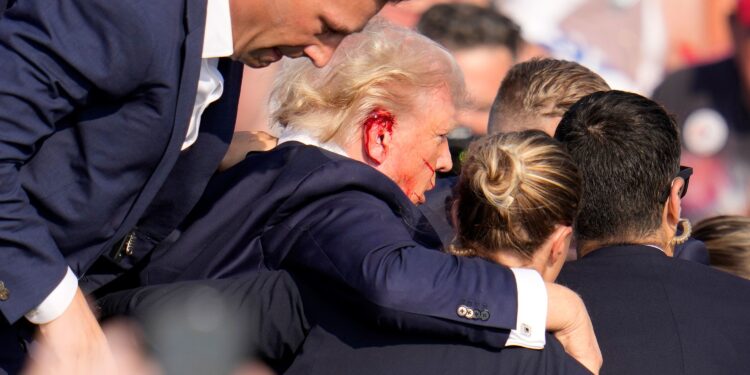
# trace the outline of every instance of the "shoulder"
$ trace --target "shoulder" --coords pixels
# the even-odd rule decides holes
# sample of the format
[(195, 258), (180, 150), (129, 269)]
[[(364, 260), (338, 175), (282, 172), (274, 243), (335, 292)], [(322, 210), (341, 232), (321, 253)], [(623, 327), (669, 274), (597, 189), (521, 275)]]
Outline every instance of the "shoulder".
[[(92, 0), (82, 1), (72, 0), (36, 1), (18, 1), (3, 17), (0, 27), (0, 44), (8, 48), (8, 59), (30, 60), (53, 79), (64, 80), (88, 81), (93, 85), (119, 92), (131, 90), (148, 76), (149, 68), (154, 62), (174, 61), (179, 54), (181, 43), (177, 42), (183, 33), (184, 2), (169, 2), (137, 0), (125, 1)], [(177, 69), (171, 64), (170, 69)]]

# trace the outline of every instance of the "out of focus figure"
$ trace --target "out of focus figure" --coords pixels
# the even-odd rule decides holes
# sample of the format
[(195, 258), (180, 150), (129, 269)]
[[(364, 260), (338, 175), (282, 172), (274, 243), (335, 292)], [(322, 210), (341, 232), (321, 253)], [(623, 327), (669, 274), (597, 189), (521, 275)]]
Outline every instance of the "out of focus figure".
[(716, 268), (750, 280), (750, 218), (742, 216), (723, 215), (706, 219), (695, 225), (693, 232), (694, 237), (704, 242), (708, 249), (711, 265)]
[(671, 74), (655, 91), (653, 97), (676, 115), (681, 131), (683, 150), (683, 163), (692, 165), (696, 171), (690, 195), (684, 202), (685, 215), (693, 219), (698, 219), (719, 214), (748, 214), (750, 206), (748, 195), (750, 188), (750, 99), (747, 94), (750, 87), (750, 0), (739, 0), (737, 10), (729, 19), (736, 51), (734, 55), (720, 61), (683, 70)]
[(459, 126), (449, 135), (451, 151), (455, 163), (454, 170), (458, 172), (461, 158), (460, 154), (475, 137), (486, 134), (490, 109), (501, 82), (509, 70), (517, 60), (518, 52), (523, 42), (520, 36), (520, 27), (509, 18), (489, 8), (468, 4), (438, 4), (427, 10), (422, 16), (417, 26), (418, 31), (447, 48), (454, 56), (464, 75), (467, 91), (470, 97), (470, 105), (458, 114)]
[(503, 78), (516, 61), (518, 50), (521, 44), (520, 29), (511, 19), (491, 9), (469, 4), (440, 4), (432, 7), (423, 14), (417, 26), (419, 32), (444, 46), (453, 54), (463, 73), (468, 92), (472, 100), (471, 106), (459, 116), (460, 125), (468, 129), (474, 135), (486, 134), (490, 108)]

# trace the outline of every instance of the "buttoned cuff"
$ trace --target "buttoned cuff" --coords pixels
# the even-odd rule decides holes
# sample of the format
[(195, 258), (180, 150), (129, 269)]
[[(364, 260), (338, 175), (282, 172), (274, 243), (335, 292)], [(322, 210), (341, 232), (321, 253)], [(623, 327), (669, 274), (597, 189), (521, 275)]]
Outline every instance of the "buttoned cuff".
[(519, 346), (532, 349), (543, 349), (545, 344), (545, 331), (548, 299), (545, 284), (539, 273), (532, 269), (520, 268), (511, 268), (516, 280), (518, 300), (517, 321), (516, 328), (511, 331), (505, 346)]
[(51, 322), (63, 314), (72, 301), (78, 288), (78, 281), (72, 270), (68, 267), (67, 271), (63, 279), (58, 285), (45, 299), (42, 303), (35, 308), (31, 310), (25, 315), (26, 319), (35, 324), (43, 324)]

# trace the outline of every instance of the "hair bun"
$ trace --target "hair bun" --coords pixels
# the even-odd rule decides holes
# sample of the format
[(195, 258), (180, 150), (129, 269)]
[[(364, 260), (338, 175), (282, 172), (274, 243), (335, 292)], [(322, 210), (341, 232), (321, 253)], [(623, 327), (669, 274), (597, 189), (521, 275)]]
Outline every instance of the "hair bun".
[(523, 181), (524, 171), (524, 166), (521, 157), (512, 150), (496, 145), (490, 144), (486, 144), (476, 152), (475, 157), (480, 161), (477, 165), (473, 180), (475, 191), (482, 194), (488, 201), (501, 208), (508, 209), (515, 202), (515, 195)]

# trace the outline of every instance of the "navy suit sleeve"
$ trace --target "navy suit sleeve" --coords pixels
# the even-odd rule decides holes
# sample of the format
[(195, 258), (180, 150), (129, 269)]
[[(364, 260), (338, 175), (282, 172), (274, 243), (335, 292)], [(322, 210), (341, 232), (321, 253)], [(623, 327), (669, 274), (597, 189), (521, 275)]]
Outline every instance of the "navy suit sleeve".
[[(304, 211), (312, 213), (299, 222), (289, 222), (286, 229), (294, 234), (285, 238), (299, 237), (287, 258), (288, 266), (308, 269), (348, 286), (375, 305), (402, 313), (396, 315), (392, 311), (382, 315), (381, 322), (402, 329), (433, 332), (441, 335), (460, 336), (495, 347), (503, 347), (507, 338), (507, 329), (515, 328), (517, 308), (516, 284), (512, 273), (509, 269), (478, 258), (459, 257), (421, 246), (415, 242), (409, 228), (389, 206), (370, 195), (349, 191), (312, 204)], [(464, 318), (458, 315), (457, 308), (463, 305), (489, 312), (488, 320)]]
[[(24, 192), (19, 171), (49, 136), (58, 131), (74, 131), (76, 109), (96, 100), (96, 95), (124, 96), (133, 91), (150, 63), (151, 36), (139, 29), (134, 20), (138, 19), (127, 6), (117, 4), (130, 2), (59, 0), (51, 1), (29, 1), (20, 1), (0, 19), (0, 149), (0, 265), (0, 279), (9, 291), (9, 299), (0, 302), (0, 310), (8, 321), (13, 322), (40, 303), (59, 282), (66, 272), (66, 263), (43, 220), (33, 205), (33, 199)], [(142, 64), (133, 64), (125, 56), (138, 56)], [(53, 180), (55, 176), (34, 176)]]

